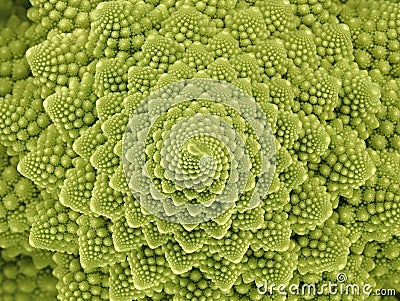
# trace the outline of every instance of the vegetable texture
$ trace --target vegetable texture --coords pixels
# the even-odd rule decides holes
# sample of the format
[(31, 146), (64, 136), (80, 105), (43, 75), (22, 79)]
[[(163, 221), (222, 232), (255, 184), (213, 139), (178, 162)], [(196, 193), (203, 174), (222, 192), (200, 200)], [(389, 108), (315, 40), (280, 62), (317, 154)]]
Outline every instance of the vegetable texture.
[(387, 300), (378, 295), (331, 293), (325, 290), (320, 294), (261, 294), (258, 289), (266, 282), (275, 285), (325, 284), (339, 281), (338, 275), (346, 275), (345, 283), (400, 291), (400, 91), (400, 5), (392, 0), (289, 0), (177, 0), (62, 0), (3, 0), (0, 9), (0, 300), (116, 300), (199, 300)]

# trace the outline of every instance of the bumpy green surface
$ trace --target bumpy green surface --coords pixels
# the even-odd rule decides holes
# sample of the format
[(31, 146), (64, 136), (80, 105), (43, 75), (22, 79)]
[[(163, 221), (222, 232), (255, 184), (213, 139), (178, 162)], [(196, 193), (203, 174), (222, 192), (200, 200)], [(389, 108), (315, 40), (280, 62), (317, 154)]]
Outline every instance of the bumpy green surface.
[[(0, 301), (55, 300), (172, 300), (176, 301), (259, 300), (394, 300), (383, 296), (346, 294), (295, 295), (261, 294), (256, 289), (265, 283), (290, 285), (337, 283), (339, 273), (345, 274), (347, 284), (369, 285), (374, 289), (395, 289), (400, 295), (400, 38), (400, 4), (393, 0), (288, 0), (143, 0), (61, 0), (2, 0), (0, 8)], [(207, 83), (223, 83), (223, 87), (212, 89)], [(191, 79), (200, 82), (200, 86), (190, 85)]]

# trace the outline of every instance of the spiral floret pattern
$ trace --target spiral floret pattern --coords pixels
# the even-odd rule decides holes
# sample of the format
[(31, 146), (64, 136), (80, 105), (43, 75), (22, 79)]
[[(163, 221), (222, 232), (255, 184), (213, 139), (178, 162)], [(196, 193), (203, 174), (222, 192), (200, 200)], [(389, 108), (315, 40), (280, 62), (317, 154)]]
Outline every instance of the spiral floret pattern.
[(186, 224), (198, 224), (214, 218), (226, 212), (235, 205), (242, 210), (252, 209), (258, 205), (268, 192), (275, 170), (275, 142), (270, 125), (264, 113), (252, 97), (237, 87), (222, 81), (207, 79), (189, 79), (170, 84), (151, 94), (138, 105), (128, 123), (123, 142), (123, 164), (127, 183), (133, 194), (146, 210), (158, 217), (172, 222)]

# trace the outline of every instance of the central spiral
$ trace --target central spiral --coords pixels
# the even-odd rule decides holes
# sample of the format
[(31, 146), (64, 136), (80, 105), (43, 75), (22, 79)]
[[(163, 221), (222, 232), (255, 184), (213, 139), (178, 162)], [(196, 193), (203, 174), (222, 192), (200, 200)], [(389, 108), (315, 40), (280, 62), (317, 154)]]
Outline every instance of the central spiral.
[[(179, 153), (179, 167), (183, 172), (183, 174), (189, 177), (184, 183), (186, 188), (192, 188), (202, 192), (204, 186), (210, 186), (215, 178), (221, 177), (221, 172), (224, 168), (228, 176), (229, 170), (226, 166), (230, 161), (221, 154), (227, 154), (226, 148), (216, 139), (211, 136), (202, 135), (198, 135), (187, 140), (182, 146)], [(214, 150), (211, 149), (214, 145)]]
[(217, 81), (205, 79), (192, 79), (168, 85), (155, 92), (140, 103), (128, 124), (123, 147), (123, 162), (128, 184), (133, 194), (149, 212), (169, 221), (192, 224), (206, 221), (222, 214), (240, 202), (242, 206), (255, 207), (266, 193), (273, 177), (275, 160), (275, 144), (268, 122), (258, 105), (252, 98), (235, 86)]

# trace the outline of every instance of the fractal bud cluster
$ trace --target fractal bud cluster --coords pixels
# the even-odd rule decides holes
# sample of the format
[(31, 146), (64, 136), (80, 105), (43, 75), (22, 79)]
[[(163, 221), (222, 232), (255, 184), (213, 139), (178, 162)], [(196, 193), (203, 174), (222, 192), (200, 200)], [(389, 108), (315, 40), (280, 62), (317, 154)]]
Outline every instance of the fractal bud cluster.
[[(81, 301), (85, 300), (260, 301), (342, 300), (367, 301), (396, 300), (374, 293), (380, 290), (400, 294), (400, 4), (394, 0), (113, 0), (1, 0), (0, 9), (0, 300)], [(281, 294), (277, 289), (263, 295), (259, 289), (266, 282), (279, 286), (339, 283), (370, 287), (371, 294), (322, 291), (318, 294)]]

